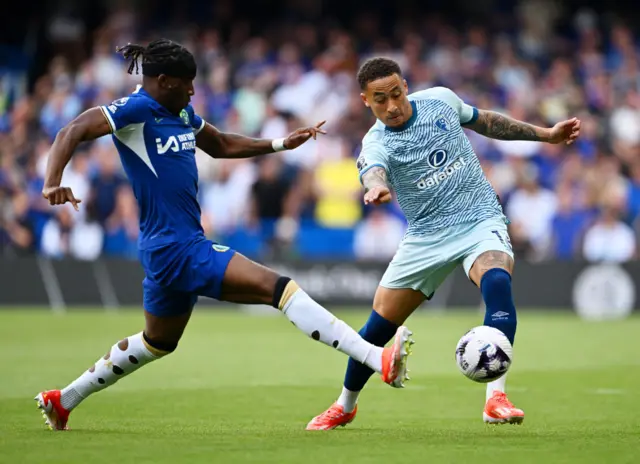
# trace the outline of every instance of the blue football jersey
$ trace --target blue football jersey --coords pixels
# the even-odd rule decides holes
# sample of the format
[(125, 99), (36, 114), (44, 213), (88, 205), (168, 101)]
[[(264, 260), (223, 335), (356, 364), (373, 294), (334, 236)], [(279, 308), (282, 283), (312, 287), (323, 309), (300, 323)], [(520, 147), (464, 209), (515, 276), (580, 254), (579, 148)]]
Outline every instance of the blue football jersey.
[(144, 250), (172, 243), (188, 241), (204, 235), (201, 223), (201, 211), (197, 200), (198, 188), (198, 173), (195, 159), (196, 135), (205, 125), (204, 120), (195, 114), (190, 104), (177, 117), (154, 100), (144, 89), (140, 88), (135, 92), (108, 105), (100, 107), (111, 127), (112, 137), (136, 197), (139, 206), (140, 224), (139, 249)]

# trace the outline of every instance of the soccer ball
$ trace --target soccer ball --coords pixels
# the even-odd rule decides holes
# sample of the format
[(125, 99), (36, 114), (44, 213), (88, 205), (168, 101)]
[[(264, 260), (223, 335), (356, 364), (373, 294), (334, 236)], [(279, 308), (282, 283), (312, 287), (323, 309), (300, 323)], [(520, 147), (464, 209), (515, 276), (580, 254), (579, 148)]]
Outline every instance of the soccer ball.
[(502, 331), (488, 326), (479, 326), (470, 330), (461, 337), (456, 348), (456, 361), (459, 369), (466, 377), (476, 382), (487, 383), (499, 378), (507, 372), (512, 362), (512, 345)]

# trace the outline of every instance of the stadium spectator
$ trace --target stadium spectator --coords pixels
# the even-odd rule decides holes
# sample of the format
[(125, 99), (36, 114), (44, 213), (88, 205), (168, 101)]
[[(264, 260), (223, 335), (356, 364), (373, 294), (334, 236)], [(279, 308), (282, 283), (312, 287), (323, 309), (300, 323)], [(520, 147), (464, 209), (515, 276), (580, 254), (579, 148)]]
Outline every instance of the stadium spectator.
[(75, 223), (73, 216), (75, 212), (71, 205), (64, 205), (63, 207), (57, 208), (55, 214), (46, 224), (43, 230), (41, 248), (44, 255), (49, 257), (58, 259), (66, 257), (70, 257), (81, 260), (96, 260), (102, 252), (104, 236), (103, 230), (90, 213), (87, 213), (87, 220), (78, 219)]
[[(25, 255), (35, 251), (35, 246), (34, 227), (31, 219), (29, 216), (29, 202), (28, 195), (23, 192), (18, 192), (13, 197), (13, 202), (7, 202), (7, 207), (3, 214), (4, 218), (0, 222), (3, 226), (0, 235), (0, 246), (3, 250), (5, 255)], [(4, 194), (0, 193), (0, 201)]]
[(321, 141), (324, 155), (323, 160), (314, 171), (314, 176), (316, 203), (315, 218), (319, 225), (331, 228), (354, 228), (361, 218), (362, 212), (361, 204), (362, 188), (359, 181), (359, 174), (347, 145), (342, 139), (337, 138)]
[[(193, 106), (210, 122), (227, 131), (249, 133), (268, 138), (281, 137), (295, 127), (325, 119), (328, 136), (255, 166), (254, 162), (214, 160), (198, 152), (203, 219), (208, 234), (222, 239), (253, 224), (265, 245), (276, 231), (294, 247), (296, 232), (303, 228), (357, 228), (362, 220), (361, 192), (353, 164), (372, 119), (360, 100), (354, 73), (360, 61), (378, 53), (399, 60), (412, 92), (434, 85), (449, 86), (470, 103), (544, 125), (575, 114), (582, 120), (581, 138), (571, 147), (522, 142), (493, 141), (468, 131), (470, 139), (511, 220), (512, 242), (518, 255), (533, 259), (570, 259), (585, 241), (584, 232), (595, 216), (607, 215), (606, 199), (613, 195), (622, 205), (620, 221), (640, 226), (640, 167), (640, 50), (637, 31), (619, 21), (584, 10), (573, 13), (570, 8), (548, 1), (527, 1), (496, 19), (461, 29), (451, 17), (415, 12), (409, 17), (397, 12), (393, 30), (385, 29), (382, 15), (374, 12), (344, 28), (330, 21), (283, 22), (287, 36), (266, 28), (256, 29), (230, 8), (214, 9), (225, 17), (199, 30), (178, 19), (171, 25), (171, 37), (194, 48), (199, 67)], [(124, 3), (114, 7), (98, 27), (83, 17), (61, 10), (49, 20), (47, 33), (53, 55), (31, 87), (25, 86), (26, 74), (18, 67), (0, 77), (0, 189), (4, 190), (2, 237), (5, 249), (14, 246), (7, 228), (15, 206), (24, 206), (24, 191), (29, 199), (26, 216), (33, 238), (30, 246), (22, 250), (40, 252), (45, 226), (53, 216), (50, 229), (62, 219), (40, 196), (48, 149), (58, 129), (85, 108), (122, 97), (133, 91), (141, 76), (125, 74), (114, 46), (146, 39), (137, 33), (157, 27), (158, 7), (151, 4), (144, 16)], [(117, 226), (127, 201), (121, 187), (125, 179), (108, 136), (78, 152), (64, 178), (83, 201), (81, 213), (72, 215), (81, 225), (88, 208), (93, 208), (105, 236), (104, 253), (123, 254), (134, 234), (129, 224)], [(521, 177), (533, 167), (538, 181), (521, 184)], [(69, 248), (61, 242), (51, 248), (49, 230), (46, 250)], [(397, 203), (392, 205), (388, 214), (399, 215)], [(115, 236), (127, 239), (114, 246)], [(472, 14), (458, 11), (462, 19)], [(518, 22), (517, 32), (508, 26)]]
[(393, 215), (388, 213), (382, 208), (374, 208), (356, 227), (354, 239), (354, 254), (357, 259), (377, 261), (389, 261), (394, 255), (404, 235), (406, 224)]
[(595, 262), (607, 262), (620, 263), (629, 261), (637, 257), (636, 252), (637, 247), (635, 234), (632, 228), (620, 220), (620, 209), (615, 205), (611, 204), (604, 207), (598, 220), (586, 233), (584, 240), (583, 251), (584, 256), (588, 261)]
[(539, 173), (534, 166), (530, 165), (522, 174), (520, 185), (511, 196), (507, 208), (507, 214), (517, 231), (517, 235), (530, 243), (534, 250), (537, 258), (547, 255), (550, 244), (552, 220), (557, 208), (557, 200), (554, 192), (541, 187), (538, 180)]
[(92, 158), (96, 163), (97, 172), (91, 183), (91, 196), (88, 200), (91, 205), (95, 210), (96, 216), (98, 221), (103, 224), (112, 213), (115, 207), (116, 192), (125, 181), (119, 166), (119, 159), (114, 147), (104, 144), (96, 144), (93, 148)]
[(580, 256), (580, 246), (582, 238), (588, 226), (592, 220), (592, 213), (582, 205), (580, 201), (576, 199), (577, 194), (569, 183), (558, 186), (557, 193), (557, 210), (552, 220), (552, 232), (551, 230), (552, 242), (551, 257), (555, 259), (566, 260), (575, 259)]
[(131, 188), (127, 185), (122, 185), (117, 189), (115, 207), (113, 213), (106, 219), (103, 251), (105, 255), (123, 257), (133, 259), (137, 259), (137, 241), (139, 232), (137, 204)]

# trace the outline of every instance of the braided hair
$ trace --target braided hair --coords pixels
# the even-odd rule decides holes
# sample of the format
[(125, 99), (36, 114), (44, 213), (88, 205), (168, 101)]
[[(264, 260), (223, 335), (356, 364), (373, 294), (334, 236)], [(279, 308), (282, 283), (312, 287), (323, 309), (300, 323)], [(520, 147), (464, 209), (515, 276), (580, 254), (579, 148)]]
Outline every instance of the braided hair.
[(158, 70), (164, 66), (170, 69), (175, 69), (178, 67), (192, 68), (195, 76), (195, 61), (193, 55), (183, 46), (169, 39), (158, 39), (150, 43), (145, 47), (141, 45), (129, 43), (125, 46), (117, 48), (117, 52), (122, 54), (126, 60), (131, 60), (127, 72), (133, 75), (134, 68), (137, 75), (139, 72), (139, 59), (142, 58), (143, 74), (156, 76), (160, 73), (156, 72), (147, 73), (145, 69), (147, 64), (150, 70)]

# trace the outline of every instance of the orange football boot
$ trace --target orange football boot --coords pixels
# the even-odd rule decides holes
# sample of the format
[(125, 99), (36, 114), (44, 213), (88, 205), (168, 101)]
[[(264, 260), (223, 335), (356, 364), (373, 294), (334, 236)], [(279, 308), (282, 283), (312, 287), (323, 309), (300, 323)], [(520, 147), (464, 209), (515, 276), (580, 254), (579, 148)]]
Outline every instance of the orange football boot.
[(408, 376), (407, 363), (408, 357), (411, 353), (411, 346), (415, 342), (411, 338), (412, 332), (404, 326), (400, 326), (396, 332), (393, 345), (383, 349), (382, 360), (382, 380), (393, 387), (398, 388), (404, 388), (404, 380), (410, 380)]
[(70, 412), (63, 408), (61, 404), (61, 390), (51, 390), (50, 391), (40, 392), (34, 399), (36, 400), (38, 408), (41, 409), (42, 414), (45, 419), (45, 424), (52, 430), (68, 430), (67, 423)]
[(508, 399), (505, 393), (496, 390), (493, 392), (493, 396), (488, 400), (484, 408), (483, 417), (484, 422), (492, 424), (503, 424), (507, 423), (512, 424), (521, 424), (524, 419), (524, 412), (520, 409), (516, 408)]
[(318, 416), (314, 417), (309, 423), (306, 428), (306, 430), (332, 430), (338, 427), (343, 427), (352, 422), (356, 416), (357, 410), (357, 404), (352, 412), (349, 413), (345, 412), (343, 406), (334, 403), (330, 408)]
[[(404, 388), (404, 380), (410, 380), (408, 376), (407, 359), (411, 352), (411, 346), (415, 342), (411, 338), (412, 332), (407, 328), (403, 326), (398, 328), (392, 345), (383, 349), (382, 358), (382, 380), (393, 387), (398, 388)], [(343, 407), (335, 402), (331, 407), (321, 414), (313, 418), (306, 427), (306, 430), (332, 430), (338, 427), (343, 427), (352, 422), (356, 416), (357, 410), (357, 404), (352, 412), (345, 412)]]

